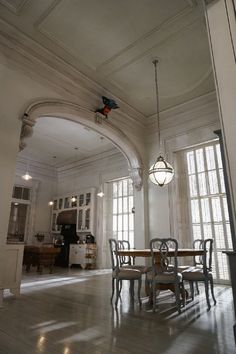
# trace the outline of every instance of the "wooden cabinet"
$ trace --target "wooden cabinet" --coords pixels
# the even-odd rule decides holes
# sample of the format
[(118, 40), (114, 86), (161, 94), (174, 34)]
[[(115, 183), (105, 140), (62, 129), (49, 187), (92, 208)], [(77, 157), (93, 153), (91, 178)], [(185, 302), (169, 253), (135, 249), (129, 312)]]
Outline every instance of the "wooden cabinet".
[(69, 261), (69, 267), (73, 264), (81, 265), (82, 269), (88, 268), (92, 269), (96, 268), (96, 264), (97, 248), (96, 244), (71, 244), (70, 246)]
[(51, 231), (54, 233), (60, 233), (61, 229), (61, 225), (57, 225), (57, 217), (60, 212), (67, 210), (76, 210), (77, 214), (76, 231), (79, 233), (90, 233), (95, 236), (95, 216), (96, 188), (91, 188), (83, 191), (77, 191), (77, 192), (54, 198), (53, 202), (51, 222)]

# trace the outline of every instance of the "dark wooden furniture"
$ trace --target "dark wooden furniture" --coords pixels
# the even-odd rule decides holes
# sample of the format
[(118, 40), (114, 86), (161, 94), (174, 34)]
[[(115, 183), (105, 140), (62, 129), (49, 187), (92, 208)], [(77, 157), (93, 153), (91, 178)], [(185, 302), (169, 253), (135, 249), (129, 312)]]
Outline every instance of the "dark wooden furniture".
[(31, 267), (32, 266), (36, 266), (39, 273), (42, 273), (44, 267), (49, 267), (50, 273), (52, 273), (56, 257), (60, 251), (60, 249), (56, 248), (52, 245), (32, 246), (28, 246), (26, 245), (24, 249), (23, 265), (26, 267), (26, 271), (29, 272)]

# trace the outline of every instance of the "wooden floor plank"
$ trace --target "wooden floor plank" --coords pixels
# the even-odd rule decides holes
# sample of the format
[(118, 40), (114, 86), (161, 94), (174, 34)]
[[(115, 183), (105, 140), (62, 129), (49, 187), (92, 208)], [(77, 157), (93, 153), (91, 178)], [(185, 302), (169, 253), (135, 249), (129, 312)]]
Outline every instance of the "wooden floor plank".
[(140, 311), (138, 304), (130, 302), (128, 283), (124, 284), (122, 292), (122, 300), (116, 311), (110, 304), (111, 274), (107, 271), (92, 270), (86, 271), (73, 269), (56, 269), (56, 274), (44, 274), (40, 276), (33, 272), (24, 275), (20, 297), (16, 299), (6, 292), (4, 296), (4, 306), (0, 311), (0, 354), (20, 354), (33, 353), (61, 354), (87, 353), (98, 354), (125, 354), (129, 353), (142, 354), (183, 354), (200, 353), (235, 354), (235, 347), (233, 334), (234, 314), (231, 287), (215, 286), (217, 303), (208, 313), (203, 288), (201, 288), (201, 295), (196, 297), (194, 302), (188, 302), (181, 315), (177, 314), (173, 295), (167, 291), (161, 293), (157, 312), (153, 313), (146, 299), (143, 300), (143, 305)]

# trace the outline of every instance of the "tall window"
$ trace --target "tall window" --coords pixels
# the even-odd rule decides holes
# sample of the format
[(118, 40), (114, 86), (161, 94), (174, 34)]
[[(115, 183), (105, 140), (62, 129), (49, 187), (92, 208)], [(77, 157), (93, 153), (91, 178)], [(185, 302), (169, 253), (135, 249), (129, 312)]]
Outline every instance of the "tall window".
[(187, 169), (191, 215), (193, 239), (199, 239), (214, 238), (214, 244), (213, 271), (215, 279), (219, 282), (227, 282), (229, 279), (229, 273), (226, 255), (221, 253), (224, 250), (232, 249), (232, 244), (227, 203), (225, 189), (222, 163), (220, 150), (220, 146), (218, 142), (212, 143), (186, 151)]
[(30, 203), (30, 189), (25, 187), (18, 186), (14, 186), (12, 196), (11, 208), (8, 229), (8, 234), (7, 238), (11, 241), (25, 241), (25, 236), (27, 225), (28, 214)]
[(113, 237), (119, 240), (129, 240), (131, 247), (134, 247), (134, 215), (132, 212), (134, 204), (133, 189), (132, 180), (129, 178), (119, 180), (111, 182), (112, 186), (112, 227)]

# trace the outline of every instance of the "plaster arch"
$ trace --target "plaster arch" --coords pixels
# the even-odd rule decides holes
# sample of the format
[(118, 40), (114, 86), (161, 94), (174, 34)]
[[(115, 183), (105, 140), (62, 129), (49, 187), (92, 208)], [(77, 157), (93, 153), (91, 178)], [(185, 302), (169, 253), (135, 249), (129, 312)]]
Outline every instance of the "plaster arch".
[(96, 113), (77, 104), (60, 100), (46, 100), (42, 101), (38, 101), (28, 106), (22, 118), (22, 124), (19, 149), (23, 150), (26, 145), (25, 139), (33, 134), (33, 128), (38, 118), (49, 117), (47, 116), (66, 119), (77, 123), (87, 127), (97, 132), (108, 139), (123, 153), (127, 161), (129, 169), (129, 173), (135, 188), (139, 191), (141, 190), (143, 183), (143, 165), (141, 156), (135, 145), (130, 140), (126, 134), (108, 120), (96, 118)]

